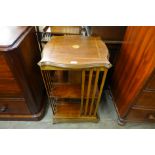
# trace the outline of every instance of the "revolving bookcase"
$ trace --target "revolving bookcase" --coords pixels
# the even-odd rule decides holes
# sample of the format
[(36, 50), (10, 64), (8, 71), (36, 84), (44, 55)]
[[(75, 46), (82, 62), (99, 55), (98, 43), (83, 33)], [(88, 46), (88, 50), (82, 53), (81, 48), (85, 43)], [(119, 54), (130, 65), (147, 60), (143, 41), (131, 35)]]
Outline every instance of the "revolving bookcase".
[[(73, 36), (53, 37), (53, 38), (45, 47), (42, 54), (42, 58), (39, 63), (42, 75), (53, 113), (53, 123), (64, 122), (87, 121), (91, 121), (96, 122), (99, 120), (98, 109), (104, 84), (106, 77), (108, 69), (111, 65), (108, 60), (108, 51), (105, 44), (99, 38), (93, 37)], [(102, 81), (99, 84), (99, 79)]]

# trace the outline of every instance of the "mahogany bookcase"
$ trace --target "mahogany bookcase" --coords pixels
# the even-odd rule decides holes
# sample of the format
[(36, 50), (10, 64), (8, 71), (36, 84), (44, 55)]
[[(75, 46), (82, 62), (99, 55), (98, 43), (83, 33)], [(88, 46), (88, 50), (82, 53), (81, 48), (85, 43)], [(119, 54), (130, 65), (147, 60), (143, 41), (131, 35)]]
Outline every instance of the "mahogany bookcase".
[[(108, 60), (108, 50), (106, 46), (103, 41), (99, 38), (95, 37), (73, 36), (58, 36), (53, 38), (46, 44), (42, 53), (42, 58), (39, 64), (46, 89), (52, 109), (53, 113), (53, 123), (64, 122), (70, 122), (87, 121), (96, 122), (99, 120), (98, 109), (108, 69), (112, 66)], [(101, 78), (101, 82), (99, 85), (99, 76)]]

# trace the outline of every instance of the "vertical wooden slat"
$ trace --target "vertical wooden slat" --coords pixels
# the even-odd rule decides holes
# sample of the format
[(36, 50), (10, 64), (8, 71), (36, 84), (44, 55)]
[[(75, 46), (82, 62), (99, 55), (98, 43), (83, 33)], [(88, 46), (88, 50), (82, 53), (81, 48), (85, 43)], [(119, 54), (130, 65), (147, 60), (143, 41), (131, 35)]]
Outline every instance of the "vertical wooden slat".
[(55, 104), (55, 99), (51, 98), (52, 96), (51, 92), (52, 94), (51, 90), (52, 92), (51, 88), (52, 90), (52, 85), (51, 81), (52, 83), (52, 78), (50, 76), (50, 71), (46, 71), (46, 73), (47, 81), (46, 81), (49, 88), (49, 92), (50, 96), (49, 96), (52, 109), (54, 115), (55, 113), (55, 107), (56, 109)]
[(92, 98), (90, 109), (89, 114), (90, 116), (92, 113), (93, 106), (96, 93), (98, 80), (100, 71), (100, 68), (97, 68), (96, 70), (96, 74), (94, 86)]
[(51, 75), (51, 71), (48, 71), (49, 81), (50, 79), (49, 83), (50, 87), (50, 91), (52, 88), (52, 80)]
[(55, 104), (52, 102), (54, 102), (52, 98), (51, 97), (50, 93), (51, 87), (51, 80), (52, 80), (50, 76), (51, 76), (50, 73), (50, 71), (45, 70), (41, 70), (41, 72), (43, 79), (46, 90), (48, 96), (49, 102), (51, 105), (53, 114), (55, 114)]
[(96, 105), (94, 113), (94, 117), (96, 115), (98, 108), (101, 97), (103, 88), (105, 81), (108, 69), (105, 69), (104, 72), (102, 79), (102, 80), (99, 92), (98, 98), (96, 104)]
[(41, 72), (43, 79), (46, 90), (48, 97), (50, 105), (51, 103), (53, 115), (55, 113), (54, 110), (55, 112), (53, 104), (51, 100), (52, 100), (50, 97), (49, 90), (49, 86), (48, 88), (47, 82), (48, 80), (46, 75), (46, 71), (42, 70), (41, 71)]
[(84, 97), (84, 93), (85, 79), (85, 70), (82, 70), (82, 78), (81, 91), (81, 102), (80, 113), (82, 116), (83, 108)]
[[(47, 70), (46, 72), (47, 82), (49, 89), (49, 91), (51, 90), (50, 81), (49, 75), (49, 71)], [(49, 93), (50, 93), (51, 92), (49, 92)]]
[(46, 79), (45, 72), (44, 70), (41, 70), (41, 72), (43, 79), (46, 90), (48, 97), (50, 96), (48, 89), (48, 87), (46, 83)]
[(50, 92), (52, 88), (52, 79), (50, 75), (50, 71), (48, 71), (49, 82), (50, 88)]
[(51, 93), (54, 87), (53, 82), (54, 84), (54, 80), (56, 77), (56, 71), (53, 71), (53, 69), (50, 73), (51, 85)]
[(54, 98), (49, 98), (52, 109), (53, 115), (55, 114), (55, 109), (56, 109), (55, 105), (55, 101)]
[(89, 98), (91, 87), (91, 82), (93, 73), (93, 69), (90, 69), (89, 76), (88, 86), (87, 91), (86, 103), (85, 108), (85, 113), (83, 114), (87, 115), (88, 108)]
[(46, 70), (47, 79), (48, 77), (47, 83), (49, 87), (49, 92), (51, 98), (52, 93), (51, 95), (52, 91), (52, 80), (51, 75), (49, 69), (47, 72)]
[(45, 71), (44, 74), (46, 78), (46, 83), (48, 90), (49, 97), (51, 97), (50, 90), (49, 79), (48, 75), (48, 71)]
[(48, 89), (49, 92), (50, 97), (49, 95), (50, 99), (51, 97), (51, 86), (50, 81), (51, 83), (49, 72), (51, 71), (47, 70), (45, 72), (47, 80), (46, 82), (48, 86), (49, 90)]

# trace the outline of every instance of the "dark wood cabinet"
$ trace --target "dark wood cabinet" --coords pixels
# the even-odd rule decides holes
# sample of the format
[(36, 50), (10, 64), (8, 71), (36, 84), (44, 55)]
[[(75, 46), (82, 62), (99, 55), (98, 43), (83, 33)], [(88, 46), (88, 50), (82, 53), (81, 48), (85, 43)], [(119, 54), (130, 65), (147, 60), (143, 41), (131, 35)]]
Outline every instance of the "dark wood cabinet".
[(42, 118), (45, 110), (45, 101), (44, 103), (45, 93), (43, 83), (39, 67), (37, 64), (40, 59), (40, 53), (34, 27), (2, 27), (0, 31), (0, 89), (0, 120), (38, 120)]
[(125, 35), (124, 42), (122, 46), (121, 51), (117, 58), (117, 62), (115, 67), (113, 76), (112, 81), (111, 88), (115, 105), (119, 118), (122, 123), (129, 121), (155, 121), (155, 27), (147, 26), (148, 27), (142, 26), (136, 27), (132, 26), (127, 28)]
[(106, 41), (104, 42), (107, 43), (109, 42), (110, 43), (114, 42), (112, 43), (118, 43), (122, 41), (124, 37), (125, 29), (126, 31), (126, 26), (91, 26), (91, 35), (96, 36), (101, 36), (102, 40)]

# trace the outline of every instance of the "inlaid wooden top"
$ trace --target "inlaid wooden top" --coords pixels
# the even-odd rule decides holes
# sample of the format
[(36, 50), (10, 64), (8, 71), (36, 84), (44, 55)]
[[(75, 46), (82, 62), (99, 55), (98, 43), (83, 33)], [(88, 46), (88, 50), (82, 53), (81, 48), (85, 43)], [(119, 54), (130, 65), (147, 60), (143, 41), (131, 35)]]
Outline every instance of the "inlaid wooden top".
[(52, 38), (52, 40), (47, 43), (44, 48), (42, 54), (42, 58), (40, 62), (38, 64), (41, 66), (48, 65), (57, 67), (72, 68), (80, 68), (99, 67), (104, 67), (108, 68), (112, 67), (108, 59), (109, 55), (108, 50), (104, 42), (99, 38), (95, 37), (75, 36), (56, 36)]

